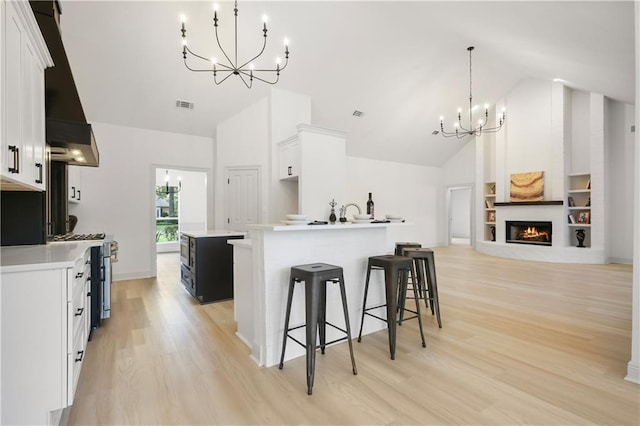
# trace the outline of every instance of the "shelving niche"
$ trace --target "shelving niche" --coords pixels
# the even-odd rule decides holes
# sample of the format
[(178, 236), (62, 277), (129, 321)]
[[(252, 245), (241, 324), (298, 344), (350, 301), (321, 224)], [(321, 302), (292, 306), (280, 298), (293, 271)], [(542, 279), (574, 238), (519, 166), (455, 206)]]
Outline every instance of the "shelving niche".
[(496, 187), (495, 182), (485, 182), (483, 191), (484, 195), (484, 235), (484, 241), (495, 241), (496, 210), (494, 205), (496, 197)]
[(591, 247), (591, 174), (587, 173), (577, 173), (568, 176), (567, 205), (567, 218), (569, 230), (569, 235), (570, 245), (577, 246), (578, 242), (576, 235), (577, 229), (583, 229), (585, 233), (584, 246)]

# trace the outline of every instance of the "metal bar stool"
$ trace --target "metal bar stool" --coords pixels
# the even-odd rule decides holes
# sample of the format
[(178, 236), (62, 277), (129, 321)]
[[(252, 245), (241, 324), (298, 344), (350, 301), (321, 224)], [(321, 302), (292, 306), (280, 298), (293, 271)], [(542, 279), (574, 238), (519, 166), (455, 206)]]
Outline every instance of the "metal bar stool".
[(439, 304), (437, 281), (436, 277), (434, 252), (430, 249), (426, 248), (406, 248), (404, 251), (405, 255), (413, 259), (416, 267), (419, 286), (422, 292), (426, 304), (428, 299), (432, 315), (436, 315), (439, 328), (442, 328)]
[[(417, 242), (396, 242), (395, 247), (395, 255), (401, 256), (405, 256), (404, 249), (409, 248), (422, 248), (421, 244)], [(401, 325), (404, 319), (405, 304), (406, 298), (406, 291), (402, 292), (402, 289), (399, 285), (399, 291), (398, 298), (399, 304), (398, 308), (399, 312), (399, 325)], [(414, 275), (419, 278), (417, 284), (419, 287), (418, 293), (419, 297), (424, 299), (424, 295), (419, 276), (416, 273), (414, 268)], [(429, 307), (425, 298), (425, 305), (428, 310)], [(411, 285), (416, 285), (412, 280)], [(412, 319), (412, 317), (406, 319)], [(410, 311), (414, 313), (414, 311)]]
[[(413, 270), (413, 260), (408, 257), (392, 255), (369, 256), (368, 263), (360, 329), (358, 339), (359, 343), (361, 339), (365, 315), (371, 316), (387, 323), (390, 353), (392, 361), (395, 359), (396, 345), (396, 332), (398, 300), (399, 291), (406, 291), (408, 275), (411, 274), (413, 282), (415, 282), (415, 278)], [(385, 280), (385, 289), (386, 303), (379, 305), (370, 307), (366, 307), (369, 285), (371, 269), (384, 270)], [(416, 317), (418, 320), (421, 338), (423, 347), (426, 347), (423, 331), (418, 296), (415, 286), (413, 289), (416, 306)], [(386, 306), (387, 317), (385, 319), (367, 311), (383, 307)]]
[[(348, 340), (352, 366), (353, 374), (357, 373), (351, 338), (350, 327), (343, 273), (342, 267), (321, 263), (299, 265), (291, 268), (281, 357), (279, 369), (283, 368), (287, 339), (290, 338), (302, 346), (306, 348), (306, 363), (308, 395), (311, 395), (314, 382), (315, 364), (317, 346), (316, 339), (319, 334), (321, 353), (324, 354), (326, 345), (344, 340)], [(345, 329), (340, 328), (326, 321), (326, 282), (339, 283), (345, 322)], [(305, 324), (295, 327), (289, 328), (291, 308), (295, 284), (304, 281), (305, 285)], [(326, 324), (344, 333), (343, 337), (326, 343)], [(306, 343), (301, 342), (289, 334), (289, 332), (306, 326)]]

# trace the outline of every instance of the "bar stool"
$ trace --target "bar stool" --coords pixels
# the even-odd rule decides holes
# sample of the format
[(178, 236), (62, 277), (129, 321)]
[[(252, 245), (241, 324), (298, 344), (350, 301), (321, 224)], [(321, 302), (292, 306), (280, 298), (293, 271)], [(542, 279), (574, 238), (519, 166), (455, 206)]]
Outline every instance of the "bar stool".
[[(361, 321), (361, 325), (358, 338), (359, 343), (361, 339), (365, 315), (371, 316), (387, 323), (390, 353), (392, 361), (395, 359), (396, 343), (396, 332), (398, 300), (399, 291), (406, 291), (408, 275), (412, 275), (413, 282), (415, 282), (415, 278), (413, 270), (413, 260), (408, 257), (392, 255), (382, 255), (369, 257), (366, 279)], [(385, 277), (385, 289), (386, 303), (379, 305), (370, 307), (366, 307), (371, 270), (383, 270)], [(420, 313), (420, 308), (416, 288), (413, 289), (416, 306), (415, 316), (418, 320), (421, 338), (423, 347), (426, 347), (423, 331)], [(370, 310), (380, 308), (386, 306), (387, 317), (383, 318), (369, 312)]]
[(436, 315), (439, 328), (442, 328), (441, 318), (440, 314), (438, 292), (435, 265), (435, 261), (434, 252), (428, 248), (408, 248), (404, 250), (405, 255), (413, 259), (416, 267), (419, 286), (422, 292), (426, 305), (428, 299), (432, 315)]
[(420, 243), (414, 242), (396, 242), (395, 247), (395, 255), (401, 256), (405, 256), (403, 252), (405, 248), (420, 248), (422, 247)]
[[(357, 373), (351, 338), (349, 319), (343, 273), (342, 267), (321, 263), (314, 263), (291, 267), (282, 349), (279, 369), (283, 368), (287, 337), (306, 348), (306, 366), (308, 395), (311, 395), (314, 382), (316, 351), (318, 347), (316, 343), (316, 338), (319, 334), (321, 353), (324, 354), (326, 345), (347, 339), (349, 345), (353, 374)], [(338, 283), (340, 288), (346, 331), (326, 321), (326, 282)], [(291, 308), (295, 284), (304, 281), (305, 285), (305, 324), (295, 327), (289, 328)], [(326, 343), (326, 324), (344, 333), (346, 336)], [(289, 334), (289, 332), (306, 326), (306, 340), (305, 345)]]

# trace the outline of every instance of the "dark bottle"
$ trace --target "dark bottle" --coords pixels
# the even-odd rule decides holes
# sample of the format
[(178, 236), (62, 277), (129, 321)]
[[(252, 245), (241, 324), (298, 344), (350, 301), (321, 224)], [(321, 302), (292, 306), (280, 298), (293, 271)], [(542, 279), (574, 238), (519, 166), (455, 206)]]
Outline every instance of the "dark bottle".
[(366, 206), (367, 206), (366, 210), (371, 219), (374, 219), (374, 202), (372, 199), (372, 193), (368, 193), (369, 197)]

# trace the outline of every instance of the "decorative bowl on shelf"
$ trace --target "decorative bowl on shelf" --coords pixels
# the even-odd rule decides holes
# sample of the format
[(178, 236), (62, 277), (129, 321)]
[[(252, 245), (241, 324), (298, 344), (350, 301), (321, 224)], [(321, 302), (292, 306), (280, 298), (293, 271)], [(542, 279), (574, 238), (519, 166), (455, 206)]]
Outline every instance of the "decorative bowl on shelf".
[(292, 221), (305, 221), (307, 220), (307, 216), (306, 215), (296, 214), (286, 214), (286, 216), (287, 220)]
[(371, 219), (371, 215), (369, 214), (354, 214), (353, 217), (356, 220), (367, 220)]
[(386, 219), (391, 220), (401, 220), (402, 218), (401, 216), (392, 214), (387, 214), (385, 217)]

